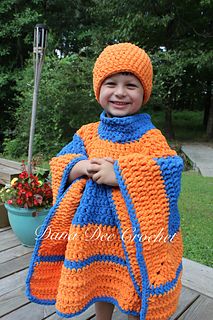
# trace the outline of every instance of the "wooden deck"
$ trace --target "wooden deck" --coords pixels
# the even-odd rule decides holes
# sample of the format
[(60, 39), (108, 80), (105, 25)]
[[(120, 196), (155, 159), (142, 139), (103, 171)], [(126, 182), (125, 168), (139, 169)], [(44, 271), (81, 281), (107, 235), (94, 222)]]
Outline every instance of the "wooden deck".
[(18, 176), (22, 169), (21, 167), (21, 163), (15, 161), (9, 160), (2, 158), (0, 158), (0, 184), (4, 185), (10, 183), (10, 182), (13, 178)]
[[(13, 178), (18, 176), (21, 172), (23, 170), (22, 165), (22, 163), (6, 159), (2, 158), (0, 158), (0, 184), (3, 185), (9, 184)], [(44, 173), (49, 171), (47, 169), (43, 169), (39, 167), (35, 167), (35, 169), (40, 169), (38, 170), (43, 172)]]
[[(10, 227), (0, 229), (0, 318), (4, 320), (57, 320), (62, 319), (55, 312), (55, 306), (44, 306), (29, 302), (24, 294), (25, 288), (25, 280), (30, 259), (32, 252), (32, 248), (27, 248), (20, 244)], [(183, 259), (184, 266), (183, 279), (183, 288), (179, 303), (178, 310), (171, 320), (213, 320), (213, 269), (187, 259)], [(94, 304), (81, 315), (71, 319), (80, 320), (84, 320), (95, 319)], [(127, 316), (118, 311), (116, 307), (113, 316), (113, 320), (126, 320)]]

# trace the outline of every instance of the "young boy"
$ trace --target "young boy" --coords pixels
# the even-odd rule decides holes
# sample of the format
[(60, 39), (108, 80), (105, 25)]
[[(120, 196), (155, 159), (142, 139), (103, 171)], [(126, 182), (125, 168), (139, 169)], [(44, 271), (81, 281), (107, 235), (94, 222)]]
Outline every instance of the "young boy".
[(121, 43), (106, 47), (96, 61), (93, 72), (93, 84), (96, 98), (103, 109), (99, 122), (88, 124), (78, 130), (71, 143), (64, 147), (58, 155), (50, 161), (54, 199), (54, 205), (43, 225), (35, 247), (27, 280), (27, 296), (32, 301), (45, 304), (56, 304), (57, 313), (63, 317), (74, 317), (83, 312), (95, 302), (96, 320), (110, 320), (115, 306), (128, 315), (128, 319), (153, 320), (167, 320), (176, 310), (181, 289), (182, 259), (182, 240), (180, 228), (180, 220), (177, 204), (180, 191), (180, 182), (183, 162), (169, 146), (159, 130), (154, 127), (148, 114), (139, 114), (140, 109), (149, 99), (152, 87), (152, 64), (145, 51), (130, 43)]

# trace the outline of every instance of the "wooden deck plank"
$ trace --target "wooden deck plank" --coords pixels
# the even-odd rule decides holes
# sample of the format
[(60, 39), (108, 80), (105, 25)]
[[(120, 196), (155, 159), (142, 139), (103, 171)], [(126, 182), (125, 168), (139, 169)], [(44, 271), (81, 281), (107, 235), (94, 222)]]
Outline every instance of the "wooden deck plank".
[(53, 306), (46, 306), (33, 303), (30, 303), (6, 315), (1, 318), (3, 320), (30, 320), (42, 320), (44, 319), (55, 312), (55, 307)]
[(28, 267), (32, 254), (31, 253), (27, 253), (27, 254), (9, 261), (3, 262), (0, 266), (0, 279), (4, 277), (8, 276), (16, 272), (24, 269), (27, 267)]
[(7, 227), (0, 228), (0, 233), (3, 232), (7, 231), (12, 228), (9, 226), (5, 226)]
[(201, 295), (191, 306), (191, 307), (186, 310), (178, 319), (179, 320), (192, 320), (190, 319), (197, 320), (212, 320), (213, 318), (213, 300), (207, 296)]
[(9, 175), (17, 175), (22, 171), (11, 167), (7, 167), (3, 165), (0, 164), (0, 174), (1, 178), (5, 177)]
[(28, 247), (21, 245), (14, 247), (6, 250), (2, 252), (0, 252), (0, 264), (10, 260), (15, 259), (19, 257), (23, 256), (28, 253), (32, 253), (33, 252), (33, 248)]
[(199, 292), (197, 292), (193, 290), (183, 286), (182, 289), (177, 309), (175, 313), (170, 319), (170, 320), (174, 320), (179, 319), (179, 316), (186, 310), (198, 299), (200, 295)]
[(13, 290), (1, 296), (0, 297), (0, 317), (9, 313), (29, 303), (31, 303), (25, 295), (25, 285), (21, 284), (23, 285), (19, 288), (15, 290)]
[[(178, 317), (201, 295), (199, 293), (195, 291), (185, 287), (183, 287), (181, 293), (177, 310), (175, 314), (170, 318), (170, 320), (174, 320), (179, 319)], [(120, 311), (116, 306), (113, 315), (113, 320), (127, 320), (128, 318), (128, 316)]]
[[(1, 233), (0, 237), (1, 239), (1, 241), (12, 237), (13, 237), (14, 239), (15, 235), (12, 229), (10, 228), (11, 229), (4, 231), (6, 232)], [(1, 247), (1, 242), (0, 245)]]
[[(4, 159), (5, 158), (0, 158), (0, 184), (6, 185), (4, 184), (9, 184), (12, 179), (20, 174), (22, 170), (22, 163), (10, 160)], [(41, 170), (45, 173), (46, 172), (48, 172), (48, 170), (43, 168), (37, 167), (34, 168), (37, 169)]]
[(20, 242), (14, 234), (14, 238), (8, 239), (6, 239), (0, 242), (0, 252), (1, 252), (8, 249), (15, 247), (20, 245)]
[(191, 260), (184, 258), (183, 261), (183, 274), (182, 281), (183, 285), (210, 297), (213, 298), (213, 268), (206, 266)]
[(0, 252), (20, 245), (20, 241), (18, 239), (15, 235), (14, 233), (13, 235), (8, 237), (8, 238), (1, 240), (0, 241)]
[(127, 320), (128, 318), (128, 316), (124, 313), (123, 313), (115, 306), (112, 318), (114, 320)]
[(7, 185), (5, 184), (10, 184), (11, 180), (19, 175), (21, 171), (14, 169), (9, 168), (5, 168), (1, 166), (0, 167), (0, 184)]
[[(5, 204), (0, 203), (0, 230), (5, 229), (7, 227), (9, 229), (8, 227), (10, 227), (10, 225), (7, 211), (4, 205)], [(0, 188), (1, 190), (1, 185)]]
[(0, 158), (0, 165), (6, 166), (7, 167), (14, 168), (18, 170), (22, 170), (21, 164), (22, 163), (11, 160), (9, 160), (4, 158)]
[(25, 285), (25, 281), (27, 274), (28, 269), (23, 269), (25, 270), (22, 270), (17, 273), (11, 275), (5, 278), (1, 279), (0, 280), (0, 302), (1, 300), (3, 295), (9, 292), (19, 288)]
[(21, 165), (21, 163), (14, 161), (1, 158), (0, 159), (0, 183), (4, 185), (7, 184), (9, 184), (12, 179), (20, 174), (22, 170)]
[[(87, 320), (94, 319), (95, 315), (95, 308), (94, 303), (93, 305), (89, 307), (86, 311), (79, 315), (71, 319), (76, 320)], [(59, 317), (56, 313), (44, 319), (47, 320), (56, 320), (67, 319), (65, 318)]]

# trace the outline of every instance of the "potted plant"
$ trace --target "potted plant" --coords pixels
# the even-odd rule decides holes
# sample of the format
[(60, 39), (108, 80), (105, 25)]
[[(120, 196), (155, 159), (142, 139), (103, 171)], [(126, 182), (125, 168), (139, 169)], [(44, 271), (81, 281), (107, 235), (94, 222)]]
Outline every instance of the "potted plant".
[(23, 171), (17, 176), (19, 177), (13, 179), (9, 185), (4, 186), (0, 191), (0, 202), (3, 202), (8, 212), (9, 221), (12, 229), (23, 245), (29, 246), (31, 247), (35, 245), (35, 239), (39, 229), (42, 224), (52, 205), (52, 192), (50, 180), (48, 178), (48, 174), (34, 171), (31, 175), (27, 171), (24, 162), (22, 164)]

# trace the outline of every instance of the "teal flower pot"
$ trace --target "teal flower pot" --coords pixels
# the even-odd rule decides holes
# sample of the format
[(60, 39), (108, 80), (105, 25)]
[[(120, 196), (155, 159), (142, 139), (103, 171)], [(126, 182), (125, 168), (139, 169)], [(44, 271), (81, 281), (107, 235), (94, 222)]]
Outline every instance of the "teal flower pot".
[[(34, 247), (36, 239), (37, 236), (43, 223), (45, 218), (47, 215), (49, 211), (49, 209), (43, 209), (42, 211), (38, 211), (34, 208), (30, 209), (26, 208), (15, 207), (6, 203), (4, 204), (8, 212), (8, 216), (11, 227), (13, 231), (22, 244), (29, 247)], [(38, 212), (38, 216), (36, 213), (35, 215), (35, 212)]]

